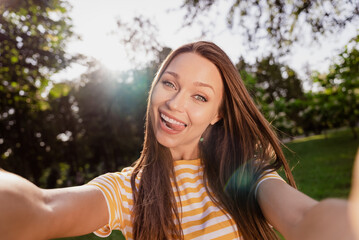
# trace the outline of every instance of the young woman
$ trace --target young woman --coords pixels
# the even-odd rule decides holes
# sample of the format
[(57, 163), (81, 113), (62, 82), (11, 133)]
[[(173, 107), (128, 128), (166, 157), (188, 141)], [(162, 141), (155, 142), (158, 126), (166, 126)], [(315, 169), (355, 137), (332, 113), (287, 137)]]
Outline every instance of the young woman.
[[(149, 94), (143, 151), (133, 167), (126, 168), (120, 172), (102, 175), (84, 186), (47, 190), (38, 188), (26, 180), (10, 173), (0, 172), (0, 239), (46, 239), (86, 234), (93, 231), (100, 236), (108, 236), (114, 228), (121, 230), (127, 239), (277, 239), (273, 226), (288, 239), (355, 239), (354, 230), (358, 228), (359, 205), (358, 188), (354, 188), (350, 201), (331, 199), (318, 202), (296, 190), (294, 181), (281, 149), (280, 142), (252, 101), (236, 69), (226, 54), (216, 44), (201, 41), (185, 45), (172, 52), (163, 63), (154, 80)], [(283, 167), (289, 184), (285, 183), (275, 171)]]

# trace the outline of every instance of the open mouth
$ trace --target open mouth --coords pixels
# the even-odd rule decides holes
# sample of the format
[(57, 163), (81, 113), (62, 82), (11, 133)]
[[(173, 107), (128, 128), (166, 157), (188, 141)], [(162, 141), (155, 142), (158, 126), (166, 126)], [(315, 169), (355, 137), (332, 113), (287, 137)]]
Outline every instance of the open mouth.
[(187, 126), (187, 124), (183, 123), (171, 118), (166, 115), (162, 113), (160, 113), (161, 120), (168, 129), (176, 131), (180, 131), (186, 128)]

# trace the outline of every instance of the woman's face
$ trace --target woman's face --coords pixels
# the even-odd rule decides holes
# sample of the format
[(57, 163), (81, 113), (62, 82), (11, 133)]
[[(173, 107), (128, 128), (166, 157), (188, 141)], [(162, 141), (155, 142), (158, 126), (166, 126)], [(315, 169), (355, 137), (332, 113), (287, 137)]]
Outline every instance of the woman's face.
[(209, 125), (215, 123), (220, 119), (219, 110), (223, 92), (223, 85), (220, 74), (216, 66), (206, 58), (194, 53), (184, 53), (175, 57), (164, 72), (159, 80), (154, 87), (151, 99), (151, 115), (155, 135), (160, 144), (170, 149), (174, 158), (177, 156), (188, 156), (188, 152), (196, 152), (198, 149), (198, 143), (202, 134)]

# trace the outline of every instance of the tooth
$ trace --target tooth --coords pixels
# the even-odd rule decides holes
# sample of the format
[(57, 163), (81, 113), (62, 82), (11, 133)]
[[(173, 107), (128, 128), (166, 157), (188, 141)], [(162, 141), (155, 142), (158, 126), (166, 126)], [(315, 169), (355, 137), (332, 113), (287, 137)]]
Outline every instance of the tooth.
[(175, 120), (168, 117), (162, 113), (161, 112), (161, 117), (166, 121), (173, 124), (182, 125), (186, 125)]

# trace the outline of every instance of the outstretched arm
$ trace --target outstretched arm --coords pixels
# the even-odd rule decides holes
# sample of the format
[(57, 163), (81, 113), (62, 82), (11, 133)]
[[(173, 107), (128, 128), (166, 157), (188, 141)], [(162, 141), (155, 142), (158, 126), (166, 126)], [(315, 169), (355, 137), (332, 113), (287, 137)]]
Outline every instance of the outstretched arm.
[[(287, 240), (303, 239), (310, 240), (350, 239), (359, 239), (355, 237), (355, 230), (359, 229), (359, 188), (359, 183), (354, 180), (352, 193), (350, 200), (334, 199), (328, 199), (318, 202), (305, 195), (279, 180), (269, 180), (262, 183), (258, 190), (258, 201), (265, 217), (278, 231), (282, 233)], [(359, 166), (353, 175), (358, 179), (359, 175)], [(359, 155), (357, 154), (356, 164), (359, 165)]]
[(354, 232), (355, 238), (355, 239), (359, 239), (359, 150), (358, 150), (356, 155), (356, 159), (355, 161), (353, 174), (352, 189), (349, 200), (349, 214), (351, 226)]
[(25, 179), (11, 173), (0, 171), (0, 231), (1, 239), (32, 239), (36, 240), (81, 235), (91, 232), (107, 224), (108, 220), (108, 212), (105, 199), (100, 191), (96, 187), (86, 185), (77, 187), (63, 188), (48, 190), (39, 188)]

